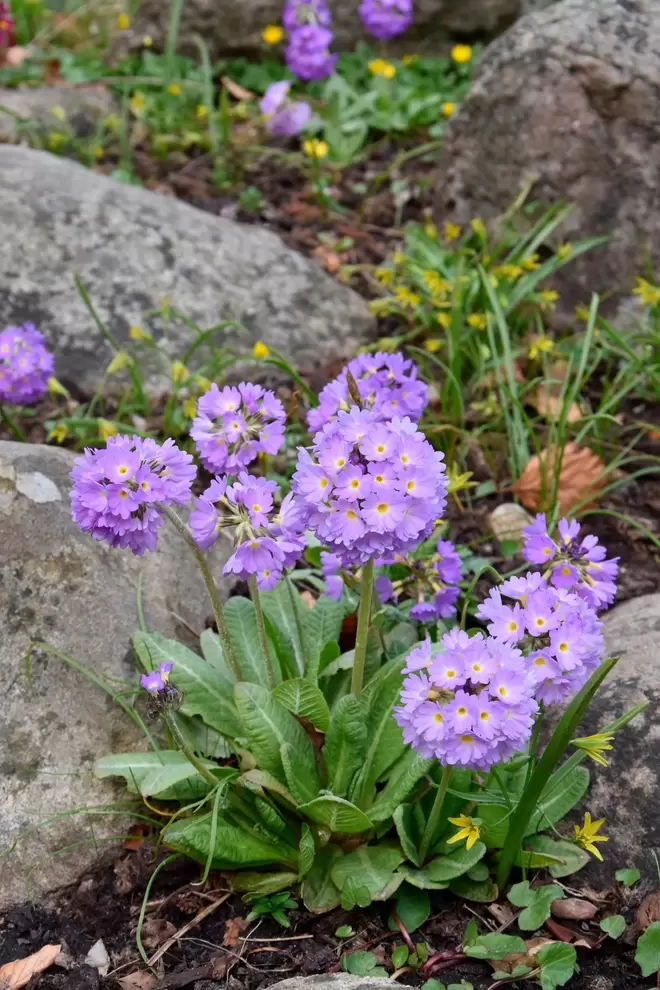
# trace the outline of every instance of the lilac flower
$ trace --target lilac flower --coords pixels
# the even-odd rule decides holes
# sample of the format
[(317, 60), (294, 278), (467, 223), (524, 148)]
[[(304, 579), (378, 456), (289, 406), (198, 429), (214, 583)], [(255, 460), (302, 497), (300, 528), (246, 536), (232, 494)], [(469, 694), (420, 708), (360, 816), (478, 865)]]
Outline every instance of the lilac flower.
[(354, 402), (349, 396), (346, 371), (350, 371), (355, 380), (365, 408), (373, 413), (378, 421), (387, 420), (397, 416), (406, 416), (415, 421), (419, 420), (428, 402), (428, 388), (417, 377), (418, 371), (413, 361), (405, 358), (400, 354), (390, 354), (380, 352), (372, 354), (362, 354), (351, 361), (340, 375), (323, 389), (319, 396), (319, 406), (308, 413), (308, 424), (311, 431), (318, 431), (335, 418), (339, 410), (347, 410)]
[[(323, 544), (340, 556), (344, 567), (364, 564), (370, 559), (408, 553), (428, 536), (445, 506), (447, 486), (442, 454), (435, 451), (408, 417), (379, 421), (373, 412), (355, 407), (337, 414), (336, 418), (315, 435), (311, 451), (301, 448), (292, 482), (292, 490), (309, 527)], [(429, 496), (421, 498), (402, 489), (401, 482), (407, 468), (405, 461), (412, 450), (418, 465), (431, 486)], [(371, 491), (363, 497), (349, 498), (342, 497), (357, 465), (372, 478)]]
[(15, 21), (12, 15), (8, 4), (0, 1), (0, 51), (5, 51), (15, 43)]
[(215, 383), (199, 400), (196, 415), (190, 433), (195, 442), (203, 464), (209, 471), (219, 473), (231, 473), (247, 466), (261, 453), (276, 454), (283, 444), (285, 412), (281, 403), (272, 392), (252, 383), (242, 383), (237, 387), (228, 386), (220, 390)]
[[(44, 336), (29, 322), (21, 327), (8, 327), (0, 333), (0, 402), (15, 404), (31, 404), (41, 399), (47, 391), (48, 380), (54, 370), (54, 356), (46, 349)], [(0, 23), (3, 14), (0, 9)]]
[(165, 682), (159, 671), (153, 671), (147, 674), (142, 674), (140, 684), (149, 694), (156, 695), (165, 689)]
[(312, 116), (312, 110), (309, 104), (303, 101), (288, 101), (288, 93), (291, 84), (286, 81), (270, 84), (259, 106), (265, 117), (266, 129), (273, 135), (284, 137), (293, 137), (302, 132)]
[(460, 583), (462, 576), (462, 563), (454, 545), (451, 541), (439, 539), (437, 545), (437, 553), (434, 559), (435, 566), (439, 576), (444, 583), (454, 585)]
[(327, 596), (333, 600), (339, 601), (342, 597), (344, 585), (343, 579), (341, 576), (341, 557), (335, 554), (327, 552), (321, 552), (321, 562), (323, 574), (325, 581), (325, 592)]
[(400, 34), (406, 30), (413, 20), (413, 0), (362, 0), (358, 9), (361, 20), (365, 28), (375, 37), (380, 40), (388, 40)]
[(291, 71), (301, 79), (305, 81), (316, 81), (324, 79), (334, 71), (338, 56), (330, 52), (329, 47), (333, 39), (333, 34), (328, 28), (315, 24), (307, 24), (291, 32), (285, 54), (287, 64)]
[(325, 0), (288, 0), (283, 10), (283, 24), (287, 31), (291, 33), (306, 25), (316, 25), (327, 28), (331, 27), (332, 19), (330, 11)]
[(75, 461), (71, 474), (74, 484), (71, 493), (72, 516), (82, 530), (114, 547), (131, 549), (134, 554), (141, 555), (147, 550), (153, 551), (157, 548), (158, 532), (163, 523), (159, 505), (184, 504), (188, 501), (196, 471), (191, 455), (180, 450), (170, 438), (160, 445), (153, 440), (119, 435), (109, 438), (106, 449), (88, 449)]
[(375, 582), (375, 590), (379, 600), (383, 603), (394, 600), (396, 599), (394, 587), (392, 581), (385, 575), (377, 575)]

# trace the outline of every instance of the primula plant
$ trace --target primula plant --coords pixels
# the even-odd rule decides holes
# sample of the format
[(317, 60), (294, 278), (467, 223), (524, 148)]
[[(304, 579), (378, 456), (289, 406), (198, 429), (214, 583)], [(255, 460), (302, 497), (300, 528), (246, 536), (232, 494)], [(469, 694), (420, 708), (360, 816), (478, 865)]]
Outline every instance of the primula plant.
[[(590, 738), (575, 733), (594, 693), (616, 661), (605, 657), (599, 610), (612, 600), (618, 566), (592, 536), (580, 537), (577, 524), (563, 519), (556, 530), (542, 515), (525, 532), (524, 555), (536, 568), (500, 582), (478, 603), (463, 582), (462, 556), (440, 535), (449, 482), (443, 459), (417, 425), (429, 396), (410, 359), (379, 353), (355, 358), (308, 412), (312, 443), (299, 448), (290, 492), (282, 499), (278, 485), (258, 469), (284, 440), (284, 411), (274, 394), (255, 384), (210, 389), (199, 401), (192, 432), (201, 461), (216, 476), (194, 501), (187, 523), (176, 508), (190, 503), (196, 472), (192, 457), (174, 444), (117, 435), (104, 450), (87, 450), (71, 471), (73, 518), (95, 538), (136, 554), (156, 551), (161, 527), (169, 522), (184, 536), (202, 571), (216, 624), (200, 636), (201, 654), (141, 627), (133, 642), (151, 712), (162, 719), (163, 735), (148, 751), (110, 755), (97, 763), (98, 774), (124, 776), (129, 790), (166, 814), (161, 843), (204, 864), (231, 873), (233, 887), (253, 900), (296, 889), (312, 913), (391, 898), (428, 900), (428, 891), (446, 889), (477, 902), (495, 899), (515, 870), (547, 868), (554, 877), (566, 876), (583, 866), (605, 838), (590, 819), (572, 832), (556, 827), (588, 790), (587, 756), (602, 766), (615, 734), (636, 712), (628, 713)], [(250, 596), (220, 601), (207, 553), (224, 531), (234, 544), (223, 571), (247, 582)], [(295, 567), (308, 548), (322, 561), (329, 592), (307, 608), (297, 591)], [(343, 653), (338, 645), (344, 618), (354, 609), (359, 598), (355, 647)], [(547, 744), (541, 745), (548, 709), (564, 704)], [(453, 606), (459, 593), (466, 598), (459, 617)]]

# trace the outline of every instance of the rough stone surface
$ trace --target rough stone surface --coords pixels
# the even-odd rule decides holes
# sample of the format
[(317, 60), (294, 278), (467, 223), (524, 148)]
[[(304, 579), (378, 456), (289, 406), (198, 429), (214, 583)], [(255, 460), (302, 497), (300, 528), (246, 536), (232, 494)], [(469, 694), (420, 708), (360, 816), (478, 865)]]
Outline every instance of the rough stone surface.
[(364, 977), (342, 973), (338, 974), (325, 974), (291, 978), (272, 985), (268, 990), (384, 990), (388, 985), (391, 989), (391, 982), (384, 978)]
[[(194, 38), (196, 34), (204, 38), (214, 56), (230, 54), (254, 54), (264, 48), (260, 34), (265, 25), (281, 22), (282, 0), (185, 0), (178, 37), (180, 48), (198, 53)], [(430, 50), (450, 36), (468, 36), (475, 33), (493, 34), (510, 24), (520, 12), (520, 0), (415, 0), (415, 20), (410, 29), (393, 43), (395, 48), (408, 51)], [(330, 0), (337, 48), (351, 48), (366, 36), (357, 14), (358, 0)], [(145, 34), (151, 35), (157, 45), (162, 46), (168, 27), (168, 7), (160, 0), (143, 0), (132, 35), (134, 43), (139, 44)]]
[(660, 4), (655, 0), (563, 0), (547, 9), (524, 17), (485, 51), (477, 66), (473, 87), (450, 124), (442, 151), (437, 210), (439, 219), (463, 223), (476, 215), (491, 220), (509, 207), (524, 186), (532, 182), (529, 199), (542, 202), (566, 201), (577, 205), (558, 236), (562, 241), (593, 235), (615, 235), (612, 243), (588, 253), (565, 267), (556, 279), (562, 294), (562, 313), (568, 315), (594, 291), (611, 294), (606, 305), (613, 309), (619, 296), (631, 287), (632, 274), (641, 272), (648, 257), (660, 264)]
[(7, 140), (14, 138), (21, 129), (14, 116), (35, 125), (41, 130), (53, 130), (62, 128), (62, 124), (52, 113), (53, 107), (60, 106), (65, 112), (67, 117), (66, 124), (77, 136), (89, 136), (102, 119), (116, 108), (116, 104), (108, 90), (103, 86), (81, 87), (51, 87), (0, 89), (0, 138)]
[[(116, 182), (68, 160), (26, 148), (0, 145), (0, 227), (12, 235), (0, 239), (0, 325), (30, 321), (45, 333), (56, 351), (56, 373), (61, 380), (95, 388), (111, 356), (74, 286), (74, 272), (79, 275), (103, 320), (120, 340), (126, 340), (130, 325), (145, 325), (146, 314), (168, 296), (175, 308), (204, 329), (229, 319), (243, 323), (250, 333), (218, 331), (216, 343), (233, 342), (244, 354), (258, 338), (288, 355), (297, 367), (312, 371), (351, 355), (373, 324), (365, 302), (353, 291), (335, 282), (317, 265), (290, 250), (272, 232), (206, 214), (180, 201)], [(173, 322), (168, 329), (170, 351), (178, 357), (195, 336), (184, 324)]]
[[(26, 674), (25, 659), (31, 640), (41, 640), (65, 652), (98, 674), (117, 681), (135, 680), (136, 672), (128, 639), (137, 627), (136, 592), (138, 577), (142, 572), (145, 618), (149, 628), (183, 639), (188, 628), (202, 631), (209, 610), (197, 570), (180, 537), (167, 526), (159, 550), (140, 559), (98, 543), (79, 531), (70, 518), (68, 492), (72, 455), (66, 450), (0, 441), (0, 692), (3, 700), (0, 745), (0, 909), (26, 898), (27, 892), (36, 897), (71, 882), (112, 846), (111, 837), (121, 835), (127, 824), (118, 818), (75, 816), (42, 826), (49, 817), (75, 809), (126, 799), (121, 787), (95, 778), (90, 769), (95, 759), (109, 752), (144, 747), (137, 729), (107, 694), (61, 660), (37, 650), (32, 656), (31, 683)], [(223, 588), (221, 575), (222, 549), (212, 562)], [(55, 855), (59, 848), (78, 842), (71, 854)]]
[(619, 662), (596, 696), (580, 734), (596, 732), (642, 701), (649, 701), (648, 708), (616, 736), (609, 768), (601, 768), (589, 762), (593, 785), (583, 805), (590, 810), (593, 818), (606, 817), (607, 827), (602, 830), (611, 838), (602, 849), (609, 873), (623, 866), (636, 866), (654, 872), (651, 850), (660, 846), (660, 593), (644, 596), (615, 607), (604, 618), (608, 655), (620, 655)]

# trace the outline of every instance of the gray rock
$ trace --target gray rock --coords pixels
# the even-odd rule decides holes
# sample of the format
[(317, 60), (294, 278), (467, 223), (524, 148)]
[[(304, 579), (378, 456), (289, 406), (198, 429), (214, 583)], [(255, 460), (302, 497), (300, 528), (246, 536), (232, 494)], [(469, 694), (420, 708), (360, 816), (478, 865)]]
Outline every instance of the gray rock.
[[(213, 56), (255, 54), (264, 48), (260, 33), (264, 26), (281, 22), (282, 5), (279, 0), (201, 0), (185, 0), (178, 37), (178, 48), (198, 55), (198, 49), (194, 41), (195, 34), (203, 37)], [(465, 36), (479, 32), (493, 35), (513, 21), (519, 12), (521, 0), (415, 0), (415, 20), (410, 29), (393, 43), (394, 49), (405, 51), (433, 50), (454, 34)], [(367, 37), (361, 25), (357, 11), (360, 0), (330, 0), (337, 49), (350, 49), (360, 40)], [(168, 7), (159, 0), (143, 0), (132, 34), (133, 43), (138, 45), (145, 34), (150, 35), (158, 46), (162, 46), (168, 30)]]
[[(285, 247), (275, 233), (208, 215), (180, 201), (116, 182), (70, 161), (27, 148), (0, 145), (0, 226), (12, 236), (0, 239), (0, 325), (30, 321), (45, 333), (56, 352), (57, 377), (91, 389), (97, 385), (113, 352), (102, 340), (73, 284), (74, 272), (79, 274), (102, 318), (121, 342), (127, 339), (130, 325), (144, 325), (147, 313), (168, 296), (175, 308), (204, 329), (224, 320), (237, 320), (250, 332), (217, 331), (215, 344), (234, 343), (244, 354), (258, 338), (286, 354), (297, 367), (312, 371), (351, 355), (373, 325), (365, 302), (353, 291), (335, 282), (320, 267)], [(167, 329), (171, 356), (180, 356), (196, 335), (181, 322), (172, 321)]]
[[(111, 94), (104, 86), (86, 86), (82, 87), (51, 87), (0, 89), (0, 139), (9, 140), (21, 134), (21, 122), (34, 126), (40, 131), (61, 130), (64, 126), (78, 136), (90, 136), (105, 116), (117, 109)], [(66, 112), (66, 123), (62, 123), (52, 113), (53, 108), (59, 106)]]
[[(209, 610), (200, 576), (180, 537), (167, 526), (158, 552), (138, 558), (94, 541), (71, 522), (68, 495), (73, 456), (66, 450), (0, 441), (0, 691), (3, 700), (0, 745), (0, 908), (73, 882), (114, 845), (112, 839), (126, 833), (127, 819), (79, 814), (44, 825), (52, 816), (126, 799), (121, 787), (95, 778), (91, 772), (93, 761), (106, 753), (145, 747), (136, 726), (102, 690), (62, 660), (38, 650), (33, 653), (29, 678), (24, 661), (31, 641), (41, 639), (115, 684), (136, 679), (129, 638), (137, 627), (136, 602), (137, 581), (142, 573), (146, 625), (169, 636), (184, 638), (191, 630), (202, 631)], [(222, 591), (228, 588), (221, 575), (224, 546), (212, 563)], [(57, 851), (71, 845), (74, 851), (61, 856)]]
[(660, 103), (660, 5), (654, 0), (563, 0), (543, 11), (525, 16), (486, 49), (477, 66), (473, 86), (448, 128), (442, 151), (437, 207), (437, 218), (464, 223), (475, 215), (491, 220), (505, 211), (527, 184), (531, 185), (529, 200), (543, 202), (565, 201), (576, 205), (557, 237), (567, 241), (590, 235), (614, 235), (611, 243), (585, 254), (562, 269), (556, 280), (562, 297), (559, 315), (572, 316), (575, 305), (589, 300), (592, 292), (609, 293), (604, 312), (613, 312), (620, 297), (649, 260), (660, 264)]
[(388, 985), (391, 989), (391, 980), (365, 976), (361, 977), (343, 973), (338, 974), (324, 974), (290, 978), (272, 985), (268, 990), (384, 990)]

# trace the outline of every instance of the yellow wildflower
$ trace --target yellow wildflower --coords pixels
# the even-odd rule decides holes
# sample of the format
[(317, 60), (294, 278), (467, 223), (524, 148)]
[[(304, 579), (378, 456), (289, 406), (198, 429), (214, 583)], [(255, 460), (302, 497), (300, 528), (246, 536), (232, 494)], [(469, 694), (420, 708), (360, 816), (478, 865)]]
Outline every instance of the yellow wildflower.
[(91, 150), (93, 155), (97, 160), (102, 158), (105, 152), (102, 145), (94, 145)]
[(135, 117), (140, 117), (142, 114), (146, 105), (146, 97), (142, 92), (136, 91), (133, 95), (129, 103), (131, 111)]
[(111, 113), (106, 115), (103, 122), (106, 128), (110, 131), (115, 132), (119, 130), (121, 126), (121, 119), (117, 113)]
[(70, 394), (66, 388), (53, 376), (48, 378), (47, 387), (49, 394), (53, 396), (57, 395), (61, 395), (66, 398), (70, 398)]
[(261, 359), (267, 358), (270, 354), (270, 350), (266, 344), (262, 341), (258, 340), (254, 345), (252, 353), (254, 358)]
[(554, 348), (554, 341), (550, 338), (546, 336), (539, 336), (533, 341), (528, 350), (528, 356), (530, 360), (535, 360), (539, 358), (542, 353), (551, 353)]
[(418, 59), (417, 54), (407, 54), (402, 57), (401, 61), (404, 66), (408, 67), (414, 64)]
[(470, 225), (472, 229), (479, 237), (484, 238), (486, 235), (486, 228), (484, 223), (481, 219), (477, 217), (470, 221)]
[(468, 316), (467, 321), (468, 325), (476, 330), (483, 331), (487, 329), (488, 323), (486, 314), (480, 313), (472, 313)]
[(606, 751), (612, 751), (613, 747), (611, 743), (615, 735), (604, 733), (597, 733), (587, 737), (580, 737), (572, 740), (572, 745), (585, 752), (593, 760), (600, 765), (606, 767), (609, 765), (607, 760), (602, 754)]
[(202, 394), (208, 391), (211, 387), (213, 383), (207, 377), (200, 375), (195, 376), (195, 381), (198, 389)]
[(453, 463), (447, 470), (448, 479), (449, 481), (448, 492), (451, 494), (470, 488), (477, 486), (477, 482), (469, 480), (473, 477), (473, 472), (460, 472), (459, 468)]
[(441, 339), (437, 338), (429, 338), (424, 341), (424, 349), (430, 353), (435, 353), (440, 350), (444, 343)]
[(382, 267), (375, 270), (374, 274), (377, 280), (383, 285), (389, 285), (393, 283), (395, 277), (395, 273), (393, 269), (384, 267)]
[(120, 30), (124, 31), (128, 29), (130, 25), (130, 16), (125, 12), (121, 12), (118, 16), (117, 21), (117, 25)]
[(465, 815), (460, 815), (457, 817), (448, 819), (449, 822), (457, 826), (460, 830), (453, 836), (447, 840), (448, 844), (456, 843), (466, 838), (466, 849), (471, 849), (480, 838), (480, 832), (478, 824), (470, 817)]
[(118, 435), (118, 427), (113, 423), (100, 417), (97, 422), (97, 427), (99, 435), (106, 442), (110, 437)]
[(496, 394), (491, 392), (485, 400), (472, 402), (470, 407), (475, 413), (480, 414), (486, 419), (491, 419), (497, 415), (499, 411), (499, 400)]
[(573, 247), (571, 243), (567, 242), (559, 245), (556, 252), (557, 257), (561, 260), (565, 260), (571, 255), (573, 251)]
[(585, 849), (601, 861), (603, 861), (603, 857), (595, 843), (608, 841), (608, 837), (597, 834), (605, 821), (605, 818), (592, 822), (591, 816), (589, 812), (586, 812), (584, 818), (583, 826), (574, 825), (574, 840), (576, 844)]
[(633, 289), (633, 294), (639, 296), (641, 301), (644, 305), (654, 306), (660, 304), (660, 287), (653, 285), (647, 280), (637, 276), (635, 280), (637, 284), (635, 289)]
[(427, 221), (424, 226), (424, 232), (428, 237), (433, 239), (437, 239), (438, 235), (438, 229), (436, 225), (431, 221)]
[(131, 360), (129, 354), (125, 351), (118, 351), (111, 360), (106, 370), (106, 374), (110, 376), (126, 368), (130, 364)]
[(439, 325), (445, 329), (449, 329), (451, 325), (452, 320), (450, 312), (438, 312), (436, 315), (436, 321)]
[(469, 62), (472, 56), (472, 50), (471, 46), (464, 44), (456, 44), (451, 51), (451, 57), (453, 61), (459, 64), (463, 64)]
[(513, 281), (520, 277), (524, 273), (524, 269), (518, 265), (509, 263), (505, 263), (494, 268), (493, 273), (496, 277), (505, 279), (509, 281)]
[(65, 137), (63, 134), (56, 132), (52, 132), (48, 134), (47, 140), (48, 146), (52, 151), (57, 150), (62, 147), (65, 142)]
[(540, 261), (538, 253), (533, 253), (533, 254), (524, 259), (520, 263), (522, 268), (526, 271), (533, 271), (537, 269), (540, 265)]
[(207, 106), (203, 104), (199, 104), (196, 108), (196, 117), (201, 120), (205, 120), (208, 116), (209, 110)]
[(368, 302), (368, 308), (372, 314), (378, 316), (388, 314), (391, 310), (391, 299), (373, 299)]
[(441, 108), (442, 112), (445, 117), (450, 117), (454, 114), (456, 107), (456, 103), (449, 101), (442, 103)]
[(327, 142), (317, 139), (308, 139), (303, 142), (303, 151), (307, 156), (318, 160), (326, 157), (328, 153), (329, 149)]
[(138, 341), (142, 341), (151, 340), (152, 338), (150, 333), (137, 325), (132, 325), (129, 330), (129, 336), (131, 340)]
[(388, 80), (393, 78), (396, 74), (396, 68), (392, 63), (380, 58), (369, 61), (368, 68), (373, 75), (380, 76)]
[(559, 298), (559, 294), (556, 290), (548, 289), (543, 289), (538, 293), (541, 299), (540, 308), (545, 310), (554, 309), (555, 303)]
[(449, 243), (459, 237), (461, 233), (461, 227), (458, 225), (449, 221), (447, 221), (444, 228), (445, 238)]
[(421, 303), (420, 296), (406, 286), (397, 286), (394, 291), (395, 296), (400, 305), (404, 308), (413, 308)]
[(47, 440), (53, 440), (59, 444), (63, 443), (69, 433), (66, 425), (62, 423), (59, 423), (51, 429), (47, 437)]
[(427, 288), (433, 295), (443, 297), (450, 293), (452, 288), (451, 282), (443, 278), (436, 272), (432, 270), (427, 270), (423, 272), (422, 279)]
[(50, 112), (55, 118), (61, 122), (66, 121), (67, 117), (66, 112), (62, 106), (57, 104), (52, 107)]
[(177, 97), (181, 94), (181, 87), (178, 83), (173, 82), (168, 85), (167, 90), (168, 94), (172, 96)]
[(142, 43), (143, 47), (145, 47), (149, 48), (153, 46), (153, 40), (151, 36), (149, 35), (145, 35), (142, 39)]
[(578, 305), (575, 309), (575, 315), (578, 320), (581, 320), (586, 322), (589, 318), (589, 308), (583, 305)]
[(195, 419), (197, 412), (197, 401), (194, 397), (190, 397), (185, 400), (182, 406), (183, 411), (188, 419)]
[(190, 372), (183, 362), (176, 360), (171, 364), (171, 376), (172, 380), (175, 385), (180, 385), (186, 382), (190, 377)]
[(282, 41), (284, 34), (283, 30), (279, 25), (269, 24), (263, 30), (261, 34), (263, 41), (268, 45), (276, 45)]

